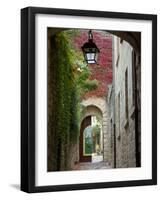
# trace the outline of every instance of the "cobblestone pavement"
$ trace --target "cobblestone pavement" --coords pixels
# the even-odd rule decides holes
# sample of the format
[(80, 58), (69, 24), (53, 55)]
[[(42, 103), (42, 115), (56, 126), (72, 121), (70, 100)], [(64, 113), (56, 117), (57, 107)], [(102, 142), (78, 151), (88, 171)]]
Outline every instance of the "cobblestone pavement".
[(81, 162), (83, 163), (79, 163), (74, 166), (73, 170), (88, 170), (103, 169), (110, 169), (111, 168), (107, 162), (99, 162), (95, 163), (87, 162)]

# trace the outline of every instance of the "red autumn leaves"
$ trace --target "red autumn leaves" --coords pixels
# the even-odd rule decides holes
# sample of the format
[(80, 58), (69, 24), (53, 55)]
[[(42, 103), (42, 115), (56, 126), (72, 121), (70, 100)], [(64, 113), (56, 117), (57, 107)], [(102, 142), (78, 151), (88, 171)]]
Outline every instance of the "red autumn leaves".
[[(100, 51), (98, 59), (97, 64), (92, 64), (88, 65), (91, 71), (90, 81), (96, 79), (99, 83), (98, 87), (94, 90), (86, 93), (84, 98), (88, 98), (92, 96), (99, 97), (103, 97), (107, 96), (108, 88), (108, 84), (111, 84), (112, 82), (112, 36), (106, 32), (104, 31), (92, 31), (93, 35), (93, 40), (99, 49)], [(88, 39), (88, 31), (81, 31), (79, 35), (74, 38), (74, 44), (76, 48), (80, 51), (81, 51), (81, 47)]]

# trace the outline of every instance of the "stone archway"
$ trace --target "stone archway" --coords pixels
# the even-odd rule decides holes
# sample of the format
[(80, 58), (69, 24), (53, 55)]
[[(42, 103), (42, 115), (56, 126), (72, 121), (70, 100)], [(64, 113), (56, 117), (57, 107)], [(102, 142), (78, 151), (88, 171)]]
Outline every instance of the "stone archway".
[(82, 119), (87, 118), (85, 117), (94, 115), (101, 119), (102, 123), (102, 133), (103, 139), (102, 137), (103, 143), (103, 160), (106, 162), (108, 162), (108, 151), (109, 149), (107, 143), (108, 133), (107, 129), (108, 125), (108, 111), (107, 106), (106, 99), (102, 98), (94, 98), (92, 97), (82, 101), (82, 105), (84, 106), (83, 115)]

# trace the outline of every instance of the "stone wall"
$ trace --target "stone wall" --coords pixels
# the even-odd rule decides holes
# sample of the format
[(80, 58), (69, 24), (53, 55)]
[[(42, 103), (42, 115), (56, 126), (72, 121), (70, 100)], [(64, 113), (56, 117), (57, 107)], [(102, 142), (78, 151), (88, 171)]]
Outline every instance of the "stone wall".
[(108, 135), (107, 146), (109, 147), (108, 154), (109, 160), (108, 160), (111, 167), (114, 168), (114, 161), (115, 153), (114, 136), (114, 125), (115, 123), (114, 119), (115, 121), (114, 111), (115, 107), (114, 102), (115, 104), (114, 98), (115, 98), (114, 94), (114, 90), (113, 85), (109, 85), (108, 100), (107, 98), (108, 106), (108, 133), (107, 137)]
[(79, 161), (79, 141), (76, 142), (78, 143), (72, 144), (71, 144), (70, 148), (70, 152), (68, 160), (69, 165), (69, 169), (73, 169), (76, 163), (77, 164)]
[(134, 81), (133, 58), (133, 48), (125, 40), (121, 41), (119, 37), (114, 36), (113, 43), (113, 82), (111, 90), (109, 93), (108, 97), (109, 117), (110, 125), (108, 129), (112, 136), (108, 135), (111, 141), (111, 162), (116, 168), (123, 167), (121, 168), (130, 167), (136, 167), (136, 157), (135, 152), (136, 154), (135, 133), (135, 94)]

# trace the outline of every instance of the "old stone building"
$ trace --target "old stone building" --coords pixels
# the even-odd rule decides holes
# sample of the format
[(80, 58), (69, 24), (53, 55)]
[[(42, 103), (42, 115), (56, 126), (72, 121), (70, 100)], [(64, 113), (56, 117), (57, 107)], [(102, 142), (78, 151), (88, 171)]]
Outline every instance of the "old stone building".
[(114, 36), (113, 39), (113, 83), (109, 87), (109, 91), (107, 100), (109, 117), (108, 118), (109, 122), (108, 131), (108, 136), (109, 156), (109, 162), (112, 167), (120, 168), (131, 167), (137, 167), (136, 158), (136, 149), (138, 146), (136, 135), (136, 120), (135, 116), (139, 114), (136, 113), (135, 92), (137, 92), (135, 82), (135, 68), (134, 63), (135, 56), (133, 47), (129, 43), (124, 40), (122, 40), (118, 37)]

